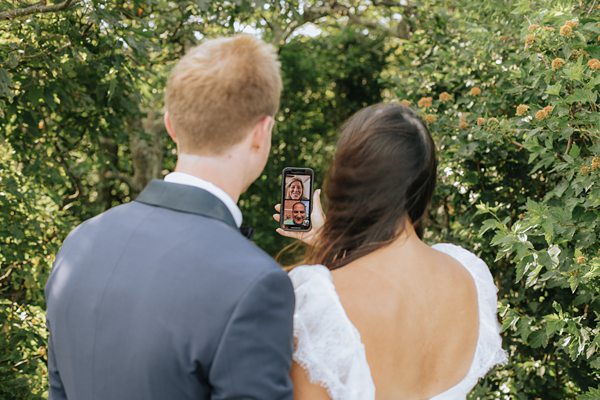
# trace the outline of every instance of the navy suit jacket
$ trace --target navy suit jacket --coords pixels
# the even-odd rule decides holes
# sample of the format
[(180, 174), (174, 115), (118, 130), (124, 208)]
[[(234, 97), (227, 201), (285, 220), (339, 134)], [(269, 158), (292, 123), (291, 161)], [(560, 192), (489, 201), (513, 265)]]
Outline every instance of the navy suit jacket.
[(66, 239), (58, 255), (46, 287), (47, 323), (50, 332), (49, 347), (49, 399), (97, 400), (210, 399), (292, 399), (292, 389), (289, 373), (292, 358), (294, 293), (287, 275), (269, 256), (240, 234), (227, 208), (213, 195), (199, 188), (161, 181), (152, 181), (136, 201), (112, 209), (81, 224)]

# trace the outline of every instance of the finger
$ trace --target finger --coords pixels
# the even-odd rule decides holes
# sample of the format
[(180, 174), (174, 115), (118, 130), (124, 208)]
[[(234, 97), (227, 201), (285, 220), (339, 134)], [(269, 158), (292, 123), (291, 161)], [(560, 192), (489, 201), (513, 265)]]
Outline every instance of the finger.
[(321, 189), (317, 189), (313, 194), (313, 206), (311, 214), (312, 219), (313, 217), (313, 222), (320, 226), (323, 223), (324, 219), (324, 215), (321, 203), (320, 197), (321, 193)]
[(281, 228), (277, 228), (276, 231), (276, 232), (282, 236), (288, 237), (290, 238), (299, 239), (299, 237), (298, 232), (293, 232), (287, 231)]
[(272, 215), (274, 220), (278, 222), (280, 221), (280, 214), (274, 214)]
[(322, 210), (322, 207), (320, 197), (321, 193), (321, 189), (317, 189), (313, 194), (313, 201), (314, 205), (313, 209), (318, 208), (316, 209)]
[(277, 212), (280, 212), (281, 204), (276, 204), (274, 207)]

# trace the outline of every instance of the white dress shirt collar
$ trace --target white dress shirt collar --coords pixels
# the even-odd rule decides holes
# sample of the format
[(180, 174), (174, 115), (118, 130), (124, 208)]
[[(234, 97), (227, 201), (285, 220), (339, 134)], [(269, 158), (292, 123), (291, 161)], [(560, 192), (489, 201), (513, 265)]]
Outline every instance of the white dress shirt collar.
[(223, 190), (212, 183), (189, 174), (181, 172), (172, 172), (165, 176), (164, 181), (198, 187), (207, 191), (215, 196), (224, 203), (232, 215), (238, 227), (240, 227), (242, 222), (242, 215), (241, 211), (230, 196)]

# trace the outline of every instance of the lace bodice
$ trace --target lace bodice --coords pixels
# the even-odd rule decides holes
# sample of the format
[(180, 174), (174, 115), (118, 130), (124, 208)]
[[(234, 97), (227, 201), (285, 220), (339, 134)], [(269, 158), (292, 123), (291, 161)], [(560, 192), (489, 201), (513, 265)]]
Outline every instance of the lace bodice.
[[(297, 267), (289, 273), (296, 292), (296, 306), (294, 318), (294, 334), (296, 341), (294, 360), (307, 371), (311, 382), (317, 383), (326, 388), (332, 400), (375, 400), (375, 388), (359, 332), (346, 315), (335, 289), (330, 271), (322, 265), (307, 265)], [(502, 348), (497, 317), (497, 291), (487, 265), (472, 253), (458, 246), (450, 244), (438, 244), (432, 248), (452, 256), (467, 269), (473, 278), (477, 291), (479, 314), (479, 334), (473, 361), (467, 375), (458, 384), (430, 400), (453, 400), (464, 399), (480, 378), (484, 376), (494, 365), (506, 362), (506, 354)]]

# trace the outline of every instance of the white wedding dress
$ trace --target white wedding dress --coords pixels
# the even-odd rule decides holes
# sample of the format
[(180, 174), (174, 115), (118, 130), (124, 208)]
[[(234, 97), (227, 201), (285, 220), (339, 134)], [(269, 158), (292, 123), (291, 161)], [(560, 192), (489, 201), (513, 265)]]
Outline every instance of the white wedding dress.
[[(296, 344), (293, 359), (307, 371), (311, 382), (319, 384), (325, 388), (332, 400), (375, 400), (375, 388), (359, 332), (349, 319), (345, 312), (334, 287), (330, 271), (322, 265), (306, 265), (294, 268), (289, 274), (295, 289), (296, 297), (296, 306), (294, 318), (294, 333)], [(487, 266), (483, 261), (472, 253), (458, 246), (450, 244), (436, 244), (433, 248), (451, 256), (464, 266), (474, 279), (477, 291), (479, 314), (479, 334), (473, 361), (467, 374), (458, 384), (436, 396), (431, 400), (463, 400), (476, 384), (494, 365), (506, 362), (506, 352), (502, 349), (497, 316), (497, 289)]]

